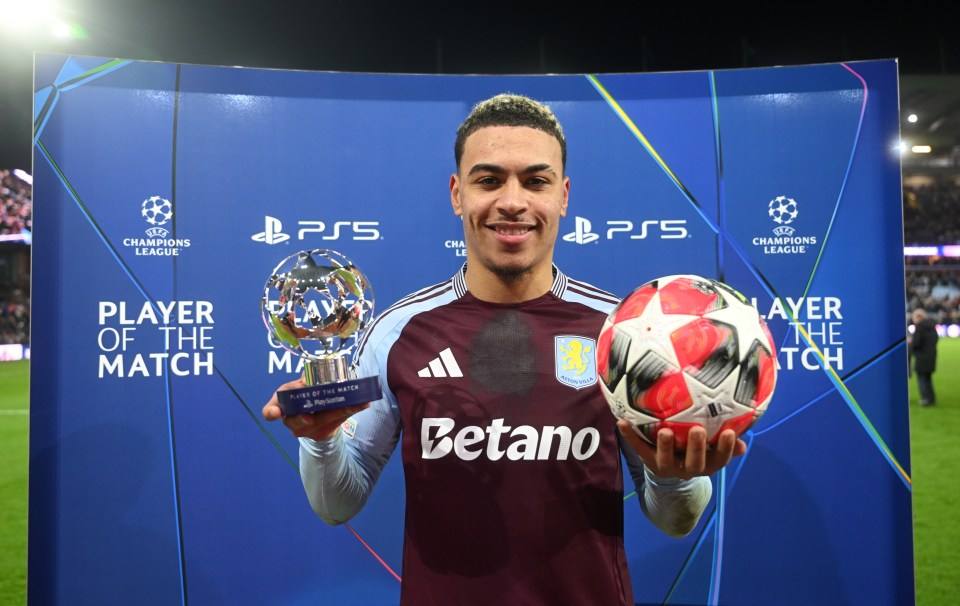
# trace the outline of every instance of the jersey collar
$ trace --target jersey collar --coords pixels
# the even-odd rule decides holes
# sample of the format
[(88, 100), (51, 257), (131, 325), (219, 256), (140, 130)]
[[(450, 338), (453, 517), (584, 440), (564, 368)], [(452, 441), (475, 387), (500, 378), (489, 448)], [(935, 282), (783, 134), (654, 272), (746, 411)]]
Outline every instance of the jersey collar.
[[(552, 271), (554, 279), (550, 291), (556, 296), (562, 298), (567, 286), (568, 278), (555, 264), (552, 264)], [(454, 291), (458, 298), (463, 297), (468, 291), (466, 284), (465, 278), (467, 266), (466, 261), (460, 270), (454, 275), (452, 279)]]

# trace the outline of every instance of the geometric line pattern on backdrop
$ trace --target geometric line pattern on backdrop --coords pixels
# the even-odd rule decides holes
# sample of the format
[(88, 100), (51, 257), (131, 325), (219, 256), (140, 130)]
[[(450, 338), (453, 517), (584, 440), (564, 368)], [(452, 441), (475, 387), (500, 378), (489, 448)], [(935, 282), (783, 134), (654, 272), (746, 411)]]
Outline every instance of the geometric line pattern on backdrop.
[[(752, 430), (745, 433), (743, 437), (747, 444), (747, 452), (741, 457), (734, 459), (728, 483), (725, 476), (722, 480), (728, 485), (717, 492), (717, 504), (705, 518), (705, 523), (698, 536), (693, 547), (678, 572), (664, 603), (669, 603), (670, 597), (678, 587), (686, 571), (692, 564), (701, 550), (714, 525), (718, 523), (718, 517), (722, 518), (723, 512), (716, 510), (718, 506), (723, 504), (727, 495), (731, 493), (747, 460), (750, 456), (754, 439), (760, 436), (774, 431), (825, 398), (836, 392), (833, 387), (814, 397), (782, 419), (771, 425), (761, 430)], [(887, 357), (904, 353), (901, 348), (905, 340), (905, 338), (888, 347), (876, 357), (845, 375), (844, 380), (850, 381)]]
[[(123, 259), (104, 231), (98, 224), (89, 210), (49, 152), (40, 141), (40, 136), (60, 97), (60, 93), (81, 86), (134, 62), (127, 60), (111, 60), (62, 82), (51, 84), (52, 93), (47, 96), (34, 121), (34, 144), (48, 163), (84, 217), (130, 281), (154, 310), (159, 311), (156, 302)], [(252, 420), (280, 454), (299, 472), (299, 468), (269, 431), (259, 417), (237, 391), (215, 363), (212, 367), (224, 384), (234, 395)], [(185, 565), (179, 505), (175, 505), (174, 512), (178, 529), (178, 557), (180, 561), (180, 580), (184, 604), (187, 598)], [(387, 571), (399, 581), (400, 577), (385, 561), (359, 534), (351, 525), (345, 524), (345, 529), (355, 537)], [(169, 384), (167, 384), (168, 430), (172, 450), (174, 449)], [(174, 499), (179, 504), (179, 493), (176, 473), (175, 452), (171, 452), (174, 474), (173, 483)]]
[[(38, 137), (35, 142), (35, 146), (49, 165), (81, 213), (129, 280), (156, 312), (160, 313), (155, 299), (146, 290), (93, 217), (89, 210), (58, 165)], [(293, 469), (299, 472), (299, 466), (290, 457), (253, 410), (234, 387), (218, 366), (214, 364), (213, 369), (244, 409), (252, 420), (280, 454), (290, 463)], [(183, 600), (186, 604), (186, 577), (179, 506), (174, 506), (174, 513), (178, 529), (178, 557), (181, 566), (180, 577)], [(363, 539), (351, 525), (345, 523), (344, 528), (353, 535), (389, 573), (399, 581), (400, 577), (367, 542)], [(170, 399), (169, 384), (167, 384), (168, 424), (168, 436), (172, 436), (172, 422), (169, 409), (172, 405)], [(179, 501), (178, 483), (175, 476), (172, 480), (175, 501)], [(171, 457), (175, 457), (175, 453), (171, 452)], [(171, 438), (171, 450), (173, 446)]]
[[(61, 183), (84, 217), (133, 285), (156, 312), (158, 308), (155, 300), (135, 276), (130, 268), (122, 259), (114, 246), (95, 220), (84, 202), (80, 199), (79, 195), (41, 141), (37, 139), (35, 145), (56, 175)], [(173, 509), (177, 528), (177, 552), (180, 569), (181, 599), (186, 603), (186, 582), (181, 513), (179, 505), (179, 492), (176, 474), (176, 467), (174, 463), (171, 467), (171, 478), (174, 503)], [(169, 384), (166, 384), (167, 420), (171, 459), (175, 461), (175, 455), (172, 434), (171, 406)], [(165, 371), (169, 374), (169, 366)]]
[[(801, 327), (799, 332), (804, 341), (813, 349), (817, 359), (828, 378), (833, 382), (853, 413), (864, 428), (883, 456), (909, 485), (909, 478), (904, 469), (872, 424), (852, 394), (826, 360), (819, 347)], [(614, 111), (676, 185), (712, 230), (716, 233), (721, 233), (720, 227), (700, 211), (700, 205), (667, 165), (635, 124), (617, 102), (593, 75), (587, 77), (596, 89), (604, 98)], [(736, 252), (746, 266), (773, 299), (782, 299), (766, 278), (751, 261), (734, 237), (728, 237), (727, 241)], [(793, 316), (788, 305), (784, 306), (791, 330), (797, 326), (797, 318)], [(858, 121), (857, 140), (861, 129), (865, 112), (865, 98)], [(847, 171), (848, 176), (856, 148), (855, 144), (851, 151)], [(712, 94), (716, 95), (715, 89), (711, 88)], [(719, 132), (715, 138), (719, 143)], [(714, 128), (719, 130), (717, 121)], [(834, 218), (837, 209), (834, 207)]]
[[(728, 242), (748, 269), (773, 299), (781, 299), (771, 284), (750, 259), (738, 242), (722, 227), (716, 224), (701, 210), (701, 206), (663, 159), (625, 111), (594, 75), (586, 75), (588, 80), (654, 160), (673, 182), (711, 230)], [(911, 483), (908, 475), (862, 409), (851, 392), (826, 359), (821, 350), (789, 310), (789, 306), (784, 305), (789, 321), (788, 336), (791, 329), (797, 329), (799, 334), (815, 353), (816, 358), (824, 372), (886, 461), (891, 465), (909, 490)], [(840, 198), (845, 188), (859, 139), (866, 109), (866, 86), (864, 93), (854, 142), (841, 189), (815, 264), (804, 292), (808, 290), (820, 261), (826, 241), (838, 210)], [(717, 525), (710, 588), (711, 603), (718, 603), (723, 543), (722, 520)], [(717, 147), (717, 161), (721, 163), (722, 153), (719, 136), (719, 117), (717, 113), (717, 97), (714, 82), (714, 71), (709, 71), (715, 134), (714, 140)], [(711, 517), (711, 523), (723, 512), (726, 492), (721, 490), (717, 499), (718, 504)], [(683, 575), (682, 568), (670, 593), (677, 587)], [(845, 64), (842, 66), (852, 73), (865, 85), (863, 79)], [(723, 198), (723, 189), (721, 181), (721, 201)], [(721, 481), (726, 478), (722, 473)], [(741, 458), (746, 459), (747, 453)]]

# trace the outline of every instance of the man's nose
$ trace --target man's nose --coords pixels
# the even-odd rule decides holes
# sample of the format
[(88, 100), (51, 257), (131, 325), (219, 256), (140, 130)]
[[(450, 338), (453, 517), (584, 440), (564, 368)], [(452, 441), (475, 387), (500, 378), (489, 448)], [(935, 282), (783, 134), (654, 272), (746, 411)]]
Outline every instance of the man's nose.
[(507, 181), (497, 202), (497, 210), (506, 215), (516, 215), (525, 211), (528, 207), (528, 202), (526, 196), (526, 192), (519, 180), (520, 179), (512, 178)]

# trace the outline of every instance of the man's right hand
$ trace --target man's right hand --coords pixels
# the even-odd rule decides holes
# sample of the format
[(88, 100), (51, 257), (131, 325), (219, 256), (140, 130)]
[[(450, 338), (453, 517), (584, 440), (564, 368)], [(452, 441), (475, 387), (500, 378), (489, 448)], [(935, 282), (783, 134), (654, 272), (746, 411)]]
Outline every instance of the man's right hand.
[[(276, 391), (261, 411), (263, 418), (268, 421), (275, 421), (281, 418), (283, 423), (295, 436), (321, 440), (327, 439), (335, 435), (342, 423), (358, 412), (369, 407), (369, 403), (305, 414), (284, 416), (279, 405)], [(301, 378), (280, 386), (278, 391), (307, 387)]]

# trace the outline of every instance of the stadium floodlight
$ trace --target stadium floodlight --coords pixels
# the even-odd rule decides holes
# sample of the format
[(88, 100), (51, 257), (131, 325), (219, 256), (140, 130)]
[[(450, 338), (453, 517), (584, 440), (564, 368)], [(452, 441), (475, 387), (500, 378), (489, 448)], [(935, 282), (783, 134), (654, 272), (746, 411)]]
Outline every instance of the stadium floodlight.
[(0, 22), (15, 30), (24, 27), (30, 27), (37, 23), (45, 21), (52, 16), (50, 4), (47, 0), (0, 0)]
[(57, 14), (54, 4), (47, 0), (0, 0), (0, 29), (8, 29), (12, 35), (18, 35), (22, 37), (30, 37), (38, 35), (46, 35), (61, 39), (77, 39), (86, 37), (86, 32), (81, 26), (61, 19)]
[(58, 19), (53, 19), (52, 21), (50, 30), (53, 35), (58, 38), (65, 39), (72, 37), (72, 31), (70, 26), (66, 23)]

